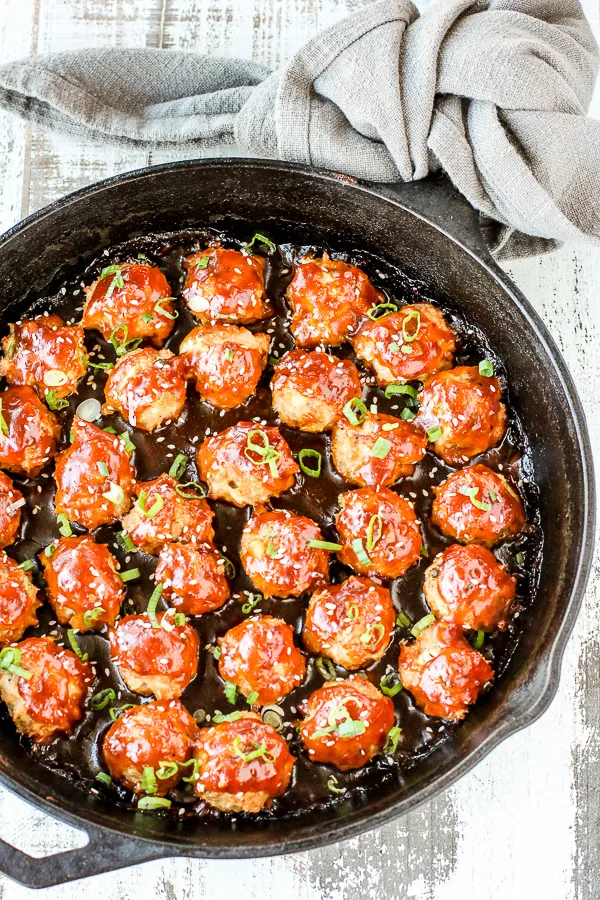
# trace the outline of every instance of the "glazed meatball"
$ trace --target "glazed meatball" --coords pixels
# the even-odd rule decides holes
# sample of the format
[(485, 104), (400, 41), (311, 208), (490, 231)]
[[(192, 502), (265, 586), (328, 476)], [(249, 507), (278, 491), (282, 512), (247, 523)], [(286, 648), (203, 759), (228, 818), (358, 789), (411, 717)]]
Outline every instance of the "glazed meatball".
[(244, 328), (230, 325), (212, 326), (200, 325), (188, 334), (181, 343), (180, 353), (187, 365), (189, 375), (196, 381), (196, 390), (202, 400), (219, 409), (230, 409), (241, 405), (254, 393), (268, 359), (271, 337), (267, 334), (255, 334)]
[(0, 549), (10, 545), (17, 539), (21, 520), (21, 507), (25, 505), (24, 499), (20, 491), (15, 488), (10, 479), (5, 473), (0, 472)]
[(97, 329), (107, 341), (113, 336), (115, 343), (121, 347), (120, 354), (125, 353), (125, 348), (134, 349), (142, 340), (147, 339), (156, 347), (160, 347), (173, 329), (175, 317), (173, 300), (168, 282), (158, 268), (145, 263), (124, 263), (110, 266), (103, 270), (99, 279), (85, 289), (86, 299), (83, 312), (82, 325), (84, 329)]
[(170, 602), (175, 609), (188, 615), (196, 616), (219, 609), (230, 598), (230, 588), (224, 573), (225, 564), (210, 544), (198, 548), (188, 544), (175, 543), (164, 545), (161, 550), (155, 576), (156, 582), (162, 584), (164, 598)]
[(61, 428), (55, 416), (41, 401), (33, 389), (28, 386), (15, 386), (0, 394), (0, 467), (21, 474), (32, 477), (36, 476), (55, 454), (61, 433)]
[(168, 613), (157, 613), (156, 618), (156, 628), (148, 615), (128, 615), (121, 619), (110, 635), (110, 649), (112, 661), (118, 666), (120, 675), (130, 691), (145, 696), (153, 695), (160, 700), (177, 699), (196, 676), (198, 667), (199, 639), (194, 629), (188, 624), (177, 624), (174, 616)]
[(340, 417), (347, 402), (361, 395), (362, 388), (357, 368), (350, 360), (341, 360), (320, 351), (307, 352), (294, 350), (285, 355), (277, 365), (271, 383), (273, 406), (284, 424), (309, 432), (323, 432), (331, 429)]
[(42, 398), (54, 391), (53, 397), (60, 399), (77, 390), (77, 382), (86, 374), (87, 356), (84, 344), (84, 330), (79, 326), (67, 326), (58, 315), (46, 315), (34, 320), (27, 320), (17, 325), (11, 325), (11, 333), (2, 342), (4, 357), (0, 362), (0, 374), (5, 376), (9, 384), (32, 386)]
[(402, 646), (399, 658), (399, 674), (402, 685), (413, 697), (417, 705), (427, 715), (456, 720), (464, 719), (468, 706), (476, 701), (480, 688), (493, 679), (493, 669), (481, 654), (474, 650), (466, 639), (461, 628), (447, 622), (437, 622), (423, 630), (414, 642)]
[(367, 680), (359, 676), (351, 676), (346, 679), (331, 681), (312, 693), (301, 709), (306, 716), (299, 729), (300, 737), (306, 747), (311, 761), (333, 765), (342, 771), (361, 768), (382, 752), (389, 731), (394, 725), (394, 706), (391, 700), (383, 695)]
[(105, 625), (113, 625), (119, 613), (120, 605), (125, 598), (125, 590), (117, 569), (117, 563), (106, 545), (96, 543), (90, 535), (78, 537), (63, 537), (40, 553), (39, 557), (44, 567), (48, 598), (60, 624), (69, 626), (82, 632), (96, 630)]
[(455, 347), (455, 338), (442, 313), (430, 303), (420, 303), (404, 306), (399, 310), (374, 321), (370, 320), (363, 325), (353, 341), (356, 354), (375, 374), (380, 386), (423, 378), (451, 366)]
[(351, 670), (363, 667), (383, 657), (391, 639), (395, 624), (396, 613), (389, 591), (363, 578), (351, 577), (341, 584), (327, 587), (313, 595), (309, 603), (303, 631), (303, 641), (306, 648), (313, 653), (331, 658), (335, 663)]
[(260, 320), (273, 315), (273, 309), (265, 293), (264, 258), (247, 255), (236, 250), (214, 246), (190, 255), (183, 261), (187, 274), (183, 295), (189, 309), (203, 324), (213, 324), (227, 322), (246, 324)]
[(238, 507), (248, 505), (255, 506), (266, 503), (271, 497), (276, 497), (292, 487), (299, 468), (293, 458), (289, 447), (276, 428), (260, 426), (252, 422), (239, 422), (238, 424), (204, 441), (198, 452), (198, 466), (202, 479), (208, 483), (210, 497), (229, 502)]
[(42, 605), (38, 599), (38, 591), (28, 574), (11, 558), (2, 552), (0, 556), (0, 643), (4, 644), (20, 640), (28, 627), (36, 626), (38, 622), (36, 610)]
[(241, 542), (241, 559), (242, 565), (256, 588), (267, 597), (296, 597), (308, 590), (312, 590), (328, 581), (328, 569), (329, 555), (327, 551), (309, 546), (310, 542), (323, 541), (323, 537), (317, 525), (309, 518), (295, 515), (288, 511), (261, 512), (252, 517), (243, 530)]
[(75, 415), (71, 427), (73, 442), (56, 458), (55, 477), (57, 488), (54, 504), (56, 512), (65, 514), (70, 521), (76, 522), (91, 531), (101, 525), (114, 523), (130, 509), (135, 474), (123, 442), (120, 438), (103, 430)]
[(116, 411), (133, 426), (149, 432), (159, 428), (164, 422), (177, 419), (182, 412), (186, 399), (186, 362), (168, 350), (158, 350), (151, 348), (142, 348), (131, 352), (119, 360), (109, 375), (105, 388), (105, 402), (101, 411), (106, 415)]
[(198, 546), (212, 542), (214, 535), (212, 524), (213, 513), (207, 502), (198, 495), (192, 485), (179, 485), (175, 479), (165, 473), (150, 482), (138, 482), (135, 488), (137, 500), (130, 512), (123, 518), (122, 525), (133, 541), (144, 552), (150, 554), (158, 554), (165, 543), (183, 542)]
[(427, 446), (427, 435), (410, 423), (387, 415), (367, 412), (362, 422), (354, 426), (345, 418), (339, 419), (332, 432), (331, 449), (333, 463), (338, 472), (348, 481), (365, 486), (370, 485), (388, 486), (413, 473), (415, 464), (424, 457)]
[(387, 488), (375, 488), (366, 487), (340, 495), (339, 501), (342, 508), (335, 518), (342, 548), (337, 554), (340, 561), (362, 574), (388, 579), (398, 578), (406, 573), (420, 558), (422, 539), (415, 513), (411, 503)]
[(227, 632), (224, 637), (218, 639), (221, 655), (219, 662), (219, 672), (224, 681), (234, 683), (245, 697), (256, 694), (255, 702), (261, 706), (277, 702), (303, 682), (306, 672), (306, 667), (303, 655), (294, 645), (294, 633), (292, 627), (282, 620), (266, 615), (259, 615), (247, 619)]
[(512, 577), (487, 548), (472, 544), (468, 546), (453, 545), (437, 555), (425, 573), (424, 589), (425, 599), (436, 617), (468, 629), (490, 631), (507, 629), (508, 614), (516, 593), (516, 578)]
[[(155, 700), (126, 710), (109, 728), (103, 740), (102, 747), (103, 756), (112, 777), (121, 784), (137, 794), (145, 793), (160, 797), (164, 796), (185, 776), (190, 777), (192, 767), (185, 765), (192, 759), (194, 744), (198, 734), (198, 728), (193, 718), (177, 699), (165, 701)], [(178, 764), (177, 773), (169, 774), (164, 768), (167, 763)]]
[(300, 261), (286, 295), (293, 313), (291, 331), (298, 346), (311, 348), (321, 343), (338, 346), (348, 340), (355, 332), (372, 308), (385, 301), (385, 296), (373, 287), (365, 273), (355, 266), (340, 260), (332, 260), (325, 252), (321, 258), (306, 258)]
[(432, 506), (431, 521), (446, 535), (462, 543), (479, 543), (489, 547), (519, 534), (525, 524), (525, 512), (520, 498), (504, 477), (483, 465), (474, 465), (456, 472), (434, 490), (435, 498)]
[(0, 668), (0, 697), (5, 702), (19, 732), (30, 738), (35, 743), (46, 744), (59, 734), (70, 735), (75, 724), (83, 717), (85, 700), (93, 680), (93, 673), (89, 664), (79, 659), (72, 651), (59, 646), (49, 637), (29, 637), (10, 649), (15, 651), (13, 663), (6, 668)]
[(435, 452), (452, 466), (467, 462), (472, 457), (496, 445), (503, 437), (506, 427), (506, 412), (504, 404), (500, 402), (501, 388), (497, 378), (481, 376), (477, 367), (460, 366), (440, 373), (427, 380), (420, 396), (420, 411), (414, 423), (431, 434), (435, 431), (439, 436), (432, 441)]
[(240, 713), (237, 719), (200, 729), (195, 748), (195, 756), (198, 761), (198, 774), (194, 787), (199, 797), (211, 806), (224, 812), (235, 813), (256, 813), (270, 805), (271, 799), (283, 795), (288, 785), (295, 760), (290, 753), (286, 741), (269, 725), (264, 723), (256, 713)]

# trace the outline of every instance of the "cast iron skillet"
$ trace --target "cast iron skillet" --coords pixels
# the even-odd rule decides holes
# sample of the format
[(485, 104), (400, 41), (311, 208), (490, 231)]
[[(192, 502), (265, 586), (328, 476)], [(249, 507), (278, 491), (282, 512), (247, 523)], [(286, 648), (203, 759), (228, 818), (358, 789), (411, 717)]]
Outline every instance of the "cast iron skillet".
[(556, 692), (562, 655), (580, 605), (592, 561), (595, 507), (591, 451), (584, 416), (573, 382), (548, 332), (529, 304), (491, 258), (480, 235), (476, 214), (441, 180), (392, 187), (361, 184), (349, 178), (276, 162), (233, 159), (175, 163), (130, 173), (88, 187), (34, 214), (0, 238), (0, 307), (7, 322), (36, 295), (42, 294), (67, 266), (83, 266), (104, 248), (141, 234), (206, 225), (228, 217), (268, 226), (269, 221), (310, 230), (315, 242), (359, 245), (423, 280), (435, 295), (446, 299), (485, 333), (493, 351), (505, 362), (514, 407), (532, 438), (533, 478), (540, 489), (545, 552), (535, 610), (535, 626), (525, 629), (506, 673), (451, 738), (416, 767), (378, 793), (355, 796), (330, 807), (240, 830), (207, 819), (173, 823), (155, 816), (121, 808), (82, 790), (23, 753), (13, 734), (0, 733), (0, 782), (39, 808), (90, 834), (87, 847), (36, 860), (0, 841), (0, 871), (30, 887), (44, 887), (162, 857), (242, 858), (297, 852), (355, 835), (408, 812), (453, 783), (509, 735), (534, 721), (545, 710)]

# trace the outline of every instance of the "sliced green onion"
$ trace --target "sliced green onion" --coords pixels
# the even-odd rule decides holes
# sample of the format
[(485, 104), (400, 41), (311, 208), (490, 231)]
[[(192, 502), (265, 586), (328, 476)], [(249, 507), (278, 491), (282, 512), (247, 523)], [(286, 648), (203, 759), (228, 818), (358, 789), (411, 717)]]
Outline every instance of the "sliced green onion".
[(6, 343), (5, 354), (6, 359), (10, 359), (14, 356), (16, 348), (16, 342), (12, 334), (8, 339)]
[[(175, 490), (178, 495), (184, 499), (204, 499), (206, 496), (206, 492), (203, 486), (197, 482), (188, 482), (186, 483), (175, 485)], [(184, 490), (186, 488), (193, 488), (198, 493)]]
[(110, 712), (110, 717), (112, 721), (116, 721), (123, 712), (128, 709), (134, 708), (135, 704), (125, 704), (119, 707), (111, 707)]
[(108, 477), (109, 473), (109, 471), (108, 467), (106, 463), (102, 461), (101, 461), (97, 463), (97, 467), (100, 474), (104, 477)]
[(365, 405), (361, 398), (354, 397), (345, 404), (343, 408), (343, 413), (352, 426), (357, 426), (363, 423), (366, 417), (367, 410)]
[(144, 323), (149, 324), (153, 319), (153, 318), (152, 314), (148, 313), (144, 313), (142, 316), (142, 321), (143, 319)]
[(95, 780), (96, 780), (108, 785), (112, 784), (112, 780), (111, 776), (104, 772), (98, 772), (95, 776)]
[(233, 361), (234, 355), (233, 351), (231, 348), (227, 348), (225, 352), (225, 357), (228, 362), (229, 362)]
[(136, 546), (133, 541), (131, 537), (126, 531), (121, 531), (116, 533), (116, 538), (118, 543), (123, 550), (129, 552), (133, 552), (136, 550)]
[(329, 551), (334, 552), (342, 550), (342, 545), (333, 542), (318, 540), (309, 540), (307, 543), (307, 547), (314, 549), (320, 549)]
[(245, 246), (246, 253), (250, 251), (254, 243), (259, 243), (265, 246), (268, 250), (268, 255), (270, 255), (276, 251), (276, 245), (263, 235), (256, 233), (253, 237)]
[(371, 455), (376, 458), (385, 459), (389, 453), (393, 443), (389, 440), (381, 437), (378, 437), (371, 450)]
[(134, 580), (140, 577), (141, 573), (139, 568), (133, 568), (119, 573), (120, 580), (124, 583)]
[(88, 628), (92, 628), (95, 623), (101, 614), (105, 612), (105, 609), (101, 607), (96, 607), (91, 610), (88, 610), (84, 613), (83, 618), (85, 624)]
[(476, 650), (480, 650), (484, 643), (485, 637), (485, 632), (482, 630), (478, 630), (475, 636), (473, 643), (473, 648)]
[(397, 354), (400, 352), (400, 348), (398, 344), (395, 342), (391, 342), (389, 345), (389, 349), (392, 353)]
[(416, 417), (416, 413), (406, 406), (402, 411), (400, 415), (401, 419), (405, 421), (410, 421)]
[(494, 368), (493, 363), (489, 360), (485, 359), (485, 360), (480, 361), (478, 368), (480, 375), (487, 377), (492, 377), (494, 374)]
[(473, 505), (480, 510), (487, 512), (492, 509), (492, 504), (487, 502), (483, 502), (477, 499), (477, 495), (479, 491), (479, 487), (471, 487), (464, 485), (459, 488), (458, 492), (463, 495), (469, 497)]
[(2, 399), (0, 396), (0, 433), (6, 437), (9, 433), (9, 427), (4, 416), (2, 412)]
[(164, 506), (164, 500), (161, 495), (157, 495), (154, 502), (150, 508), (144, 511), (144, 514), (147, 519), (151, 519), (157, 514), (161, 511)]
[(248, 601), (242, 607), (242, 613), (247, 614), (251, 612), (260, 602), (262, 599), (262, 595), (258, 594), (257, 595), (249, 594), (248, 597), (249, 597)]
[(117, 434), (116, 429), (111, 426), (107, 426), (102, 429), (104, 432), (112, 435), (116, 435)]
[(258, 698), (259, 695), (257, 691), (253, 691), (246, 699), (247, 704), (251, 706), (252, 706), (257, 702)]
[(35, 561), (31, 560), (25, 560), (24, 562), (20, 564), (20, 568), (25, 572), (31, 571), (31, 570), (36, 568), (36, 564)]
[(59, 532), (62, 536), (66, 537), (70, 537), (73, 533), (68, 519), (65, 513), (59, 513), (57, 516), (57, 521), (59, 524)]
[(225, 697), (230, 704), (233, 705), (236, 703), (237, 697), (237, 686), (232, 682), (226, 682), (224, 688)]
[(383, 749), (384, 754), (393, 755), (397, 750), (399, 739), (402, 729), (398, 726), (393, 726), (388, 732)]
[(395, 303), (387, 302), (385, 303), (381, 303), (371, 308), (367, 313), (369, 318), (375, 321), (386, 316), (398, 311), (398, 307)]
[(163, 308), (162, 304), (170, 300), (176, 299), (172, 297), (166, 297), (161, 299), (154, 305), (154, 310), (158, 312), (166, 317), (171, 320), (177, 319), (180, 313), (176, 310), (172, 313)]
[(156, 611), (158, 603), (162, 595), (163, 589), (163, 584), (157, 584), (152, 593), (148, 602), (147, 613), (153, 628), (160, 628), (156, 615)]
[(164, 808), (170, 808), (172, 804), (172, 801), (166, 798), (162, 798), (150, 796), (143, 796), (138, 801), (137, 805), (139, 809), (146, 810), (152, 810)]
[[(258, 429), (253, 429), (248, 433), (247, 440), (247, 444), (244, 449), (244, 453), (247, 459), (254, 465), (268, 465), (273, 478), (278, 477), (277, 461), (281, 456), (280, 452), (270, 444), (268, 436), (265, 432)], [(253, 453), (263, 458), (257, 462), (249, 453)], [(261, 436), (261, 443), (259, 445), (254, 439), (255, 434)]]
[(415, 623), (410, 632), (415, 638), (419, 636), (425, 629), (435, 622), (435, 616), (432, 614), (428, 614)]
[(496, 502), (497, 498), (497, 496), (494, 490), (490, 488), (489, 491), (489, 495), (492, 502), (492, 503)]
[(10, 647), (5, 647), (0, 652), (0, 667), (11, 674), (14, 674), (27, 680), (32, 679), (32, 673), (20, 666), (22, 653), (18, 648)]
[(403, 688), (402, 684), (396, 674), (391, 675), (384, 675), (380, 682), (380, 689), (383, 694), (389, 697), (395, 697)]
[(385, 635), (385, 627), (380, 623), (368, 626), (366, 630), (361, 634), (359, 639), (365, 646), (369, 646), (372, 648), (376, 647), (377, 645)]
[(340, 788), (338, 785), (338, 780), (336, 776), (331, 776), (327, 782), (327, 787), (331, 793), (341, 794), (345, 793), (345, 788)]
[(217, 661), (221, 658), (222, 654), (222, 652), (219, 646), (214, 646), (211, 650), (213, 656)]
[(368, 555), (365, 550), (362, 539), (358, 538), (353, 540), (351, 545), (353, 550), (356, 555), (358, 560), (361, 565), (367, 567), (371, 565), (372, 563)]
[(93, 709), (98, 711), (104, 709), (112, 700), (116, 699), (116, 694), (113, 688), (108, 688), (96, 693), (92, 696), (91, 703)]
[(436, 426), (428, 430), (428, 438), (429, 442), (433, 443), (439, 440), (442, 436), (442, 432), (440, 426)]
[(184, 767), (191, 765), (193, 766), (192, 773), (189, 777), (183, 777), (183, 781), (188, 783), (192, 783), (197, 780), (197, 777), (199, 769), (199, 761), (197, 758), (193, 758), (184, 763), (179, 763), (179, 766)]
[(118, 435), (125, 445), (126, 452), (130, 454), (136, 450), (136, 446), (131, 440), (128, 432), (124, 431)]
[(347, 618), (351, 621), (355, 620), (358, 616), (358, 608), (356, 604), (351, 604), (347, 609)]
[(418, 391), (413, 387), (407, 384), (388, 384), (385, 389), (385, 395), (386, 399), (391, 399), (395, 395), (400, 394), (407, 395), (416, 400), (418, 396)]
[(375, 514), (370, 519), (367, 530), (367, 550), (369, 551), (373, 550), (375, 546), (381, 538), (383, 531), (383, 519), (381, 514)]
[[(322, 468), (322, 455), (319, 451), (309, 448), (304, 448), (299, 453), (298, 460), (301, 470), (310, 477), (318, 478), (321, 474)], [(316, 459), (316, 464), (315, 468), (311, 468), (305, 464), (304, 459)]]
[(102, 496), (115, 505), (118, 506), (122, 504), (125, 498), (124, 492), (121, 486), (113, 482), (109, 482), (110, 487), (108, 491), (103, 493)]
[(396, 620), (396, 624), (398, 627), (407, 628), (411, 627), (411, 619), (401, 610), (397, 613)]
[(315, 660), (315, 666), (325, 681), (332, 681), (336, 679), (337, 675), (333, 662), (329, 658), (317, 657)]
[(159, 763), (159, 767), (156, 771), (156, 778), (160, 780), (166, 780), (175, 777), (178, 773), (179, 767), (177, 762), (169, 760), (161, 760)]
[(88, 658), (88, 653), (83, 653), (78, 643), (73, 629), (68, 629), (67, 633), (67, 637), (70, 645), (73, 651), (82, 662), (85, 662)]
[(169, 476), (178, 481), (185, 471), (189, 460), (186, 454), (180, 452), (175, 458), (168, 472)]
[(210, 256), (206, 256), (198, 259), (194, 262), (194, 267), (200, 269), (204, 269), (208, 267), (209, 262), (211, 258)]
[(87, 365), (95, 369), (104, 370), (110, 370), (114, 368), (114, 364), (110, 362), (102, 362), (96, 363), (90, 360), (89, 359)]
[[(118, 324), (112, 331), (108, 339), (115, 349), (117, 356), (123, 356), (131, 350), (136, 349), (142, 343), (142, 338), (138, 338), (128, 339), (128, 326), (125, 324)], [(121, 331), (123, 332), (123, 340), (121, 341), (117, 338), (117, 334)]]
[(266, 554), (271, 558), (276, 558), (278, 551), (274, 544), (269, 540), (265, 548)]
[(44, 551), (45, 558), (49, 558), (53, 556), (56, 550), (56, 544), (52, 543), (46, 547)]
[(242, 749), (242, 741), (239, 735), (237, 735), (234, 740), (233, 745), (235, 753), (245, 762), (249, 762), (259, 758), (263, 758), (268, 762), (273, 763), (275, 760), (272, 754), (267, 751), (266, 744), (264, 740), (259, 746), (258, 742), (254, 741), (252, 743), (255, 749), (249, 753), (246, 754)]
[(60, 410), (65, 408), (69, 406), (69, 401), (65, 398), (58, 398), (55, 390), (50, 390), (45, 392), (45, 399), (49, 408), (52, 410)]
[(105, 299), (110, 299), (116, 287), (117, 288), (124, 288), (124, 282), (120, 265), (112, 265), (103, 269), (100, 275), (100, 279), (103, 280), (112, 274), (113, 277), (105, 293)]
[(261, 716), (264, 723), (273, 727), (275, 731), (279, 732), (283, 731), (284, 725), (284, 710), (275, 704), (271, 704), (263, 707), (261, 711)]
[(516, 563), (521, 566), (524, 562), (524, 555), (522, 552), (518, 552), (515, 557)]
[[(402, 325), (402, 336), (405, 344), (409, 344), (415, 341), (419, 334), (421, 325), (420, 311), (412, 309), (404, 318)], [(417, 320), (416, 329), (412, 334), (407, 331), (407, 325), (413, 320)]]
[(219, 713), (215, 714), (212, 718), (212, 723), (219, 724), (225, 722), (233, 722), (239, 720), (241, 716), (241, 713), (238, 709), (228, 714), (223, 714)]
[(364, 734), (366, 730), (366, 724), (361, 720), (355, 720), (349, 719), (338, 724), (337, 731), (340, 738), (352, 738)]

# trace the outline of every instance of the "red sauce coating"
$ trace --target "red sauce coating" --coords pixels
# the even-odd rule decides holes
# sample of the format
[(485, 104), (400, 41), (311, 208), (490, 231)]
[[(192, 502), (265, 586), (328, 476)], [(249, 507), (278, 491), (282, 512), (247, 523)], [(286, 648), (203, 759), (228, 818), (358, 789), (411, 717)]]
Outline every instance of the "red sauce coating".
[(331, 259), (325, 252), (321, 258), (306, 258), (300, 261), (286, 295), (293, 313), (290, 329), (298, 346), (310, 348), (322, 343), (337, 347), (349, 339), (365, 319), (370, 309), (385, 301), (385, 296), (373, 287), (365, 273), (360, 269), (346, 262)]
[[(91, 531), (101, 525), (114, 523), (130, 509), (135, 473), (123, 442), (117, 435), (110, 434), (75, 415), (71, 428), (73, 440), (70, 446), (59, 454), (56, 460), (55, 477), (57, 488), (55, 499), (55, 509), (57, 513), (64, 513), (70, 521), (76, 522)], [(101, 471), (105, 465), (109, 475), (103, 475)], [(106, 493), (111, 493), (115, 500), (108, 499)]]
[(329, 586), (313, 594), (309, 603), (303, 630), (303, 641), (306, 648), (314, 654), (329, 657), (337, 664), (351, 670), (357, 669), (383, 657), (389, 644), (394, 630), (396, 614), (389, 590), (363, 578), (351, 577), (341, 584)]
[[(163, 762), (185, 763), (192, 759), (194, 744), (199, 732), (195, 721), (178, 700), (173, 699), (168, 701), (155, 700), (126, 710), (109, 728), (102, 743), (103, 756), (112, 777), (123, 785), (136, 793), (145, 793), (142, 782), (144, 768), (153, 768), (156, 776)], [(164, 796), (184, 777), (190, 777), (193, 770), (191, 765), (186, 767), (180, 765), (176, 774), (166, 778), (155, 777), (156, 789), (152, 796)]]
[(152, 431), (161, 426), (165, 421), (176, 420), (183, 410), (186, 399), (186, 362), (168, 350), (158, 350), (151, 348), (140, 348), (129, 353), (117, 361), (115, 368), (110, 372), (105, 388), (105, 401), (102, 411), (105, 415), (117, 410), (131, 425), (146, 431)]
[[(174, 305), (169, 284), (159, 268), (143, 263), (123, 263), (118, 265), (119, 272), (108, 271), (105, 277), (101, 277), (85, 289), (86, 299), (81, 323), (84, 329), (97, 329), (107, 341), (115, 329), (120, 328), (114, 337), (122, 344), (125, 340), (146, 339), (159, 348), (174, 328)], [(117, 285), (119, 273), (123, 282), (123, 288)], [(122, 326), (126, 326), (126, 335)]]
[[(422, 539), (415, 513), (411, 503), (387, 488), (377, 488), (366, 487), (340, 495), (339, 500), (342, 509), (334, 518), (343, 548), (337, 554), (340, 561), (362, 574), (392, 579), (404, 575), (420, 558)], [(362, 540), (362, 547), (369, 560), (369, 564), (360, 561), (352, 542)]]
[(295, 760), (289, 751), (286, 741), (269, 725), (262, 722), (259, 716), (253, 713), (242, 713), (236, 721), (223, 723), (200, 729), (195, 751), (199, 764), (199, 777), (195, 784), (196, 793), (209, 804), (223, 811), (257, 813), (264, 807), (270, 805), (270, 800), (283, 794), (288, 786)]
[(110, 633), (110, 649), (112, 661), (119, 667), (120, 674), (130, 690), (142, 695), (154, 695), (160, 700), (178, 698), (197, 674), (200, 643), (196, 632), (189, 624), (177, 625), (172, 614), (159, 613), (155, 616), (159, 627), (154, 627), (148, 615), (128, 615), (122, 618)]
[(113, 625), (119, 613), (120, 605), (125, 598), (125, 589), (117, 570), (117, 562), (105, 544), (96, 543), (90, 535), (77, 537), (63, 537), (53, 544), (54, 552), (50, 557), (43, 551), (38, 555), (44, 568), (48, 599), (60, 624), (67, 625), (82, 632), (100, 629), (104, 625)]
[(341, 418), (336, 424), (332, 432), (331, 449), (333, 463), (338, 472), (347, 480), (364, 486), (371, 485), (389, 486), (397, 482), (400, 478), (412, 475), (415, 465), (425, 454), (427, 446), (427, 435), (412, 424), (392, 416), (367, 412), (363, 422), (358, 425), (351, 425), (347, 419)]
[[(221, 499), (240, 507), (247, 505), (255, 506), (266, 503), (271, 497), (276, 497), (293, 486), (296, 473), (300, 471), (288, 445), (276, 428), (263, 426), (253, 422), (241, 422), (205, 440), (198, 451), (197, 460), (202, 479), (208, 483), (210, 496), (215, 499)], [(249, 448), (249, 442), (260, 447), (263, 454)], [(276, 454), (272, 461), (272, 472), (267, 452)]]
[(61, 433), (61, 428), (55, 416), (41, 401), (33, 389), (28, 386), (12, 387), (0, 394), (0, 411), (2, 416), (0, 434), (0, 467), (21, 474), (32, 476), (38, 475), (41, 470), (55, 454)]
[(180, 345), (180, 354), (187, 364), (189, 376), (195, 380), (197, 391), (202, 400), (219, 409), (230, 409), (241, 405), (254, 393), (268, 359), (271, 337), (267, 334), (254, 334), (247, 329), (231, 325), (213, 326), (199, 325), (186, 336)]
[[(123, 529), (128, 532), (134, 543), (145, 553), (157, 554), (165, 543), (182, 542), (200, 546), (212, 543), (214, 532), (212, 525), (213, 513), (206, 500), (199, 498), (193, 486), (179, 485), (176, 480), (167, 474), (161, 474), (157, 479), (146, 482), (138, 482), (134, 488), (138, 499), (129, 513), (122, 521)], [(161, 499), (163, 504), (161, 508), (150, 517), (146, 515)], [(145, 493), (144, 509), (141, 509), (139, 498)]]
[[(183, 261), (187, 274), (183, 296), (191, 312), (204, 324), (213, 324), (227, 322), (250, 323), (273, 315), (273, 309), (265, 294), (264, 259), (258, 256), (250, 256), (236, 250), (214, 246), (190, 255)], [(204, 265), (202, 261), (208, 257), (208, 264)]]
[(51, 637), (29, 637), (16, 645), (20, 653), (19, 667), (32, 674), (29, 679), (0, 669), (0, 695), (7, 705), (18, 730), (40, 744), (49, 743), (59, 732), (68, 735), (84, 713), (83, 705), (93, 680), (92, 670), (89, 664), (80, 660), (72, 651), (57, 645)]
[(375, 320), (365, 322), (353, 341), (356, 354), (368, 367), (372, 368), (381, 386), (419, 379), (451, 366), (455, 347), (455, 338), (442, 313), (428, 302), (403, 306), (400, 310)]
[(26, 320), (17, 325), (11, 325), (11, 333), (1, 341), (4, 357), (0, 362), (0, 372), (10, 384), (32, 386), (42, 398), (50, 391), (54, 391), (58, 400), (77, 390), (78, 380), (85, 375), (87, 367), (87, 354), (84, 344), (84, 330), (79, 326), (67, 326), (58, 315), (46, 315), (34, 320)]
[[(520, 498), (504, 477), (483, 465), (474, 465), (456, 472), (434, 490), (435, 497), (432, 506), (431, 521), (445, 534), (462, 543), (478, 543), (489, 546), (518, 535), (525, 524), (525, 512)], [(478, 508), (477, 503), (483, 504), (485, 509)]]
[(21, 520), (21, 506), (15, 506), (23, 501), (23, 496), (19, 490), (15, 488), (9, 477), (4, 473), (0, 471), (0, 549), (10, 545), (17, 539)]
[(167, 600), (178, 610), (188, 615), (196, 616), (219, 609), (230, 598), (230, 588), (224, 573), (225, 566), (224, 561), (210, 545), (197, 548), (188, 544), (174, 543), (164, 545), (160, 552), (158, 564), (155, 574), (155, 581), (163, 585), (163, 597)]
[(342, 415), (345, 404), (353, 398), (361, 396), (362, 388), (357, 367), (349, 360), (341, 360), (320, 351), (307, 352), (300, 350), (293, 350), (284, 356), (277, 365), (271, 382), (272, 400), (273, 405), (283, 423), (307, 432), (319, 432), (330, 430)]
[[(342, 771), (361, 768), (382, 751), (389, 731), (394, 725), (394, 706), (391, 700), (383, 695), (367, 680), (359, 676), (328, 682), (311, 694), (302, 709), (306, 716), (299, 729), (300, 738), (306, 747), (311, 761), (333, 765)], [(349, 730), (363, 728), (363, 732), (350, 736), (344, 736), (344, 722), (363, 723), (351, 726)], [(338, 729), (342, 724), (342, 734)]]
[(285, 621), (266, 615), (258, 615), (247, 619), (227, 632), (224, 637), (217, 640), (222, 653), (219, 662), (219, 673), (226, 682), (233, 682), (246, 698), (255, 691), (258, 695), (255, 702), (260, 705), (275, 703), (303, 682), (306, 672), (306, 665), (302, 653), (294, 646), (294, 631)]
[(317, 525), (311, 519), (293, 514), (288, 511), (260, 512), (249, 520), (242, 533), (240, 557), (243, 567), (257, 589), (266, 596), (296, 597), (308, 590), (312, 590), (328, 581), (329, 554), (326, 550), (308, 547), (309, 541), (324, 541), (323, 537)]
[(504, 630), (508, 624), (508, 615), (516, 593), (517, 581), (488, 549), (474, 544), (467, 546), (455, 544), (437, 555), (425, 573), (424, 592), (427, 603), (437, 617), (467, 629), (490, 631), (497, 629)]
[(437, 622), (424, 630), (412, 644), (402, 645), (399, 658), (399, 674), (403, 687), (411, 693), (418, 707), (428, 715), (457, 720), (464, 718), (468, 706), (475, 702), (482, 686), (493, 678), (493, 669), (481, 654), (473, 649), (458, 626), (444, 622)]
[(501, 400), (501, 387), (497, 378), (481, 376), (477, 367), (460, 366), (437, 374), (428, 379), (420, 396), (420, 409), (415, 423), (428, 432), (438, 426), (442, 435), (433, 442), (434, 451), (452, 466), (467, 462), (470, 458), (496, 445), (504, 435), (506, 427), (506, 409)]
[(38, 591), (28, 574), (11, 558), (4, 553), (0, 553), (0, 643), (4, 644), (20, 640), (28, 627), (36, 626), (38, 622), (36, 611), (41, 605), (38, 596)]

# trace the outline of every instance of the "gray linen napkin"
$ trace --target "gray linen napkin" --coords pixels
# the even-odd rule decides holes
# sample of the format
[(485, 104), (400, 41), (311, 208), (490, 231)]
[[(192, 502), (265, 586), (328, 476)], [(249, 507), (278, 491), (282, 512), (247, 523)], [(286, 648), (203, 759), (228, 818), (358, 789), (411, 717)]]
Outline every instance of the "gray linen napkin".
[(205, 148), (235, 141), (243, 151), (331, 169), (371, 181), (415, 180), (442, 168), (457, 188), (482, 215), (489, 244), (498, 257), (524, 256), (554, 248), (565, 240), (600, 242), (600, 121), (585, 118), (598, 66), (598, 50), (578, 0), (440, 0), (420, 15), (409, 0), (378, 0), (309, 40), (279, 72), (272, 73), (248, 61), (155, 50), (87, 50), (36, 57), (0, 67), (0, 106), (44, 127), (109, 143), (157, 148)]

